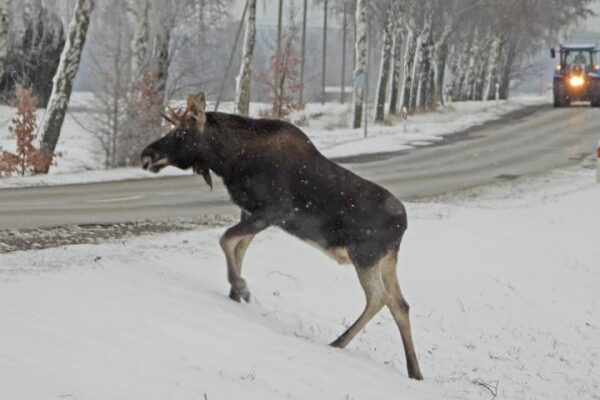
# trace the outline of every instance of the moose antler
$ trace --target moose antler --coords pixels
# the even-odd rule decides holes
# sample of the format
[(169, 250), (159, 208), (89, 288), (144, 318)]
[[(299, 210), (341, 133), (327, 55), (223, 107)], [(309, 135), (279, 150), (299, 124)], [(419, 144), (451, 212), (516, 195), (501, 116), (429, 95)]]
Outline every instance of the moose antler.
[(183, 112), (179, 112), (167, 105), (165, 106), (168, 111), (170, 115), (166, 115), (166, 114), (160, 111), (158, 112), (161, 117), (171, 124), (175, 126), (180, 126), (184, 124), (185, 119), (190, 112), (189, 105)]

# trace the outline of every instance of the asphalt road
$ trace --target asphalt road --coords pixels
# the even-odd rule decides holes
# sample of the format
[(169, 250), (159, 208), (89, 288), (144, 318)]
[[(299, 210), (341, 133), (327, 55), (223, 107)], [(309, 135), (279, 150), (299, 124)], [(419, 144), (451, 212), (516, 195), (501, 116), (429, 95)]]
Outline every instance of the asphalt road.
[[(490, 123), (451, 137), (439, 144), (403, 152), (351, 158), (342, 161), (343, 165), (362, 176), (381, 184), (403, 199), (433, 195), (539, 172), (577, 162), (595, 152), (600, 134), (600, 110), (582, 106), (557, 110), (548, 106), (528, 110), (510, 116), (499, 122)], [(237, 209), (229, 202), (227, 194), (219, 179), (215, 179), (215, 189), (211, 192), (200, 177), (188, 176), (141, 180), (38, 188), (0, 190), (0, 228), (27, 228), (56, 226), (70, 224), (98, 224), (144, 220), (159, 220), (221, 214), (238, 214)]]

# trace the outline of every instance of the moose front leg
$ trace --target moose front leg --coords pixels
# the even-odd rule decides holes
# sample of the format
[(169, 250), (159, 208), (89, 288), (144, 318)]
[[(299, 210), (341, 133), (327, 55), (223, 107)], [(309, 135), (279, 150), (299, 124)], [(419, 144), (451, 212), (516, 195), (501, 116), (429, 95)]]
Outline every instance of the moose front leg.
[(228, 280), (231, 285), (229, 297), (233, 300), (239, 302), (243, 299), (248, 303), (250, 300), (250, 294), (245, 281), (241, 276), (241, 272), (242, 264), (246, 249), (255, 235), (269, 226), (269, 223), (258, 213), (252, 214), (242, 213), (242, 219), (238, 224), (228, 229), (220, 240), (220, 244), (225, 254), (227, 264)]

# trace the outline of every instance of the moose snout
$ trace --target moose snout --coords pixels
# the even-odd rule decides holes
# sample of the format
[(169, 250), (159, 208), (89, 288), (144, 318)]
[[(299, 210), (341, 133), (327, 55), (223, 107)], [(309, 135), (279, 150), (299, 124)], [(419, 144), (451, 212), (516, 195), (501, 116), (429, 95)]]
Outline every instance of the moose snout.
[(142, 169), (150, 171), (156, 173), (160, 171), (165, 167), (170, 164), (167, 156), (159, 153), (148, 147), (142, 152), (141, 159)]
[(142, 152), (141, 157), (141, 162), (142, 168), (147, 171), (150, 167), (153, 161), (153, 152), (149, 149), (147, 148)]

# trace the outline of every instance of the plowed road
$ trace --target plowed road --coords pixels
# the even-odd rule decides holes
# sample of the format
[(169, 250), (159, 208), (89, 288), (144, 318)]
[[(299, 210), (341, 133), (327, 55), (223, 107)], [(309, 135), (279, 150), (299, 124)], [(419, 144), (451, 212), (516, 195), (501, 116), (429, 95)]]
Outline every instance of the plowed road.
[[(434, 195), (522, 175), (535, 173), (576, 162), (594, 153), (600, 134), (600, 110), (583, 107), (556, 109), (544, 106), (514, 114), (501, 121), (488, 124), (454, 136), (439, 144), (404, 152), (342, 160), (343, 165), (362, 176), (382, 184), (402, 199)], [(198, 176), (185, 176), (129, 181), (37, 188), (0, 190), (0, 228), (27, 228), (77, 224), (98, 224), (128, 221), (184, 218), (227, 213), (237, 214), (236, 208), (229, 202), (227, 194), (219, 179), (215, 179), (215, 188), (212, 192)]]

